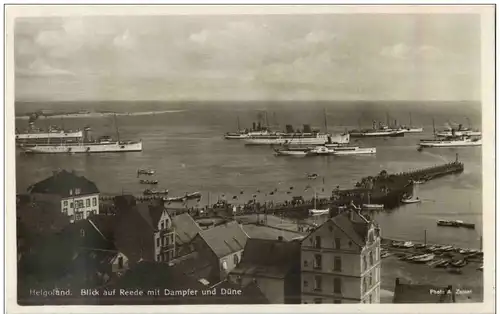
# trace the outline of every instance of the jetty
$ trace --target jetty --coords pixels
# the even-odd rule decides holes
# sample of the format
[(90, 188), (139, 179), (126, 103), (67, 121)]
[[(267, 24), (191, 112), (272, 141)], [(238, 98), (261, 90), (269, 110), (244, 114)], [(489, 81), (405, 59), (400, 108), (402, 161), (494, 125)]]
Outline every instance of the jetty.
[[(330, 209), (330, 217), (335, 216), (351, 204), (358, 206), (365, 204), (379, 204), (384, 205), (384, 209), (392, 209), (401, 205), (404, 198), (412, 195), (415, 182), (423, 183), (448, 175), (461, 173), (464, 169), (464, 164), (458, 161), (458, 154), (456, 160), (449, 163), (411, 171), (389, 174), (386, 170), (382, 170), (378, 175), (365, 177), (356, 183), (355, 187), (350, 189), (341, 189), (337, 186), (332, 192), (331, 197), (305, 199), (299, 196), (283, 202), (260, 202), (253, 199), (244, 204), (233, 204), (228, 201), (220, 201), (209, 206), (188, 208), (184, 206), (179, 206), (178, 211), (188, 212), (195, 217), (206, 217), (215, 216), (230, 217), (253, 213), (275, 215), (282, 215), (292, 218), (304, 218), (309, 216), (309, 211), (315, 204), (316, 209)], [(164, 196), (156, 195), (138, 195), (134, 197), (139, 202), (162, 201)], [(101, 195), (100, 199), (105, 202), (114, 200), (114, 195)]]

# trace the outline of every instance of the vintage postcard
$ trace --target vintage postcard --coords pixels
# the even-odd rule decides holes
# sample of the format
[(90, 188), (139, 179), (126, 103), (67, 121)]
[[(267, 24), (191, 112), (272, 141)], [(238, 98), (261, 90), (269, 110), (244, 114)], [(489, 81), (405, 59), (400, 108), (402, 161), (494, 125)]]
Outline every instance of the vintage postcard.
[(62, 313), (213, 312), (355, 312), (390, 312), (493, 313), (494, 288), (495, 221), (494, 175), (495, 169), (494, 6), (358, 5), (277, 6), (255, 5), (134, 5), (6, 6), (6, 192), (8, 312), (16, 313), (58, 312)]

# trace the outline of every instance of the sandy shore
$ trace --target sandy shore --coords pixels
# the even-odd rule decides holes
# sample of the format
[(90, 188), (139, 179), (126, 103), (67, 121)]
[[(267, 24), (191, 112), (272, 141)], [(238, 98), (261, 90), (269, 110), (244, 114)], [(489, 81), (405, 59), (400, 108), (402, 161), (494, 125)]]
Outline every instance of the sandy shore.
[[(155, 115), (173, 113), (179, 113), (187, 110), (164, 110), (162, 111), (153, 111), (137, 112), (115, 113), (110, 112), (102, 113), (94, 112), (96, 113), (75, 113), (61, 114), (57, 114), (46, 116), (41, 115), (37, 119), (50, 119), (73, 118), (101, 118), (108, 117), (116, 115), (117, 116), (140, 116)], [(27, 116), (16, 116), (16, 119), (23, 120), (27, 120), (31, 117)]]

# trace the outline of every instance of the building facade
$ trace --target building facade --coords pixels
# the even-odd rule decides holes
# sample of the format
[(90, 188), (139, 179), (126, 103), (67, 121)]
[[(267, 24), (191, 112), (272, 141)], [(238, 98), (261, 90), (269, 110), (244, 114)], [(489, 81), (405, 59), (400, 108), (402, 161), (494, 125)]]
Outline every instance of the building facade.
[(167, 262), (171, 260), (175, 257), (175, 230), (173, 226), (172, 220), (170, 216), (165, 208), (163, 208), (160, 218), (157, 223), (154, 233), (154, 240), (155, 260), (158, 262)]
[(60, 171), (55, 171), (51, 177), (34, 184), (28, 190), (30, 194), (50, 194), (57, 195), (61, 197), (60, 203), (62, 212), (70, 218), (70, 222), (74, 222), (79, 220), (86, 219), (91, 216), (99, 214), (99, 191), (95, 183), (82, 176), (78, 176), (75, 172), (70, 172), (64, 170)]
[(380, 303), (380, 274), (381, 270), (380, 249), (380, 229), (372, 222), (354, 210), (351, 210), (340, 214), (328, 220), (312, 232), (302, 241), (301, 250), (301, 295), (303, 304), (320, 303)]

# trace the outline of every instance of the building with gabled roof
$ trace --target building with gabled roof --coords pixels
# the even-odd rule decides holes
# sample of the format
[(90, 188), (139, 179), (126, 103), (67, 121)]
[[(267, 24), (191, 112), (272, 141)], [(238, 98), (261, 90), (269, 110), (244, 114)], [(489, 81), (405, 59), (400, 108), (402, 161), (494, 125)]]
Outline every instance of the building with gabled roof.
[(222, 281), (226, 276), (239, 262), (247, 241), (249, 237), (248, 236), (237, 222), (233, 221), (198, 233), (193, 240), (193, 247), (201, 255), (210, 260), (213, 266), (215, 273), (211, 276), (218, 276)]
[(194, 220), (188, 213), (184, 213), (172, 217), (172, 222), (175, 229), (176, 255), (175, 253), (176, 257), (191, 253), (193, 249), (190, 244), (197, 234), (202, 231), (198, 224)]
[(70, 217), (71, 222), (87, 218), (92, 215), (99, 213), (99, 190), (95, 183), (82, 176), (78, 176), (74, 171), (70, 172), (65, 170), (54, 171), (52, 176), (30, 186), (27, 191), (31, 194), (49, 194), (61, 196), (60, 204), (62, 212)]
[(380, 303), (380, 278), (381, 270), (380, 247), (380, 229), (371, 221), (361, 214), (356, 206), (351, 206), (347, 210), (334, 217), (329, 219), (303, 239), (301, 249), (302, 303)]
[(230, 272), (229, 277), (230, 281), (245, 287), (250, 284), (257, 284), (269, 303), (276, 304), (299, 304), (301, 300), (300, 291), (300, 265), (301, 243), (297, 240), (288, 242), (281, 239), (270, 240), (268, 239), (254, 239), (252, 238), (247, 241), (242, 257), (241, 262)]

